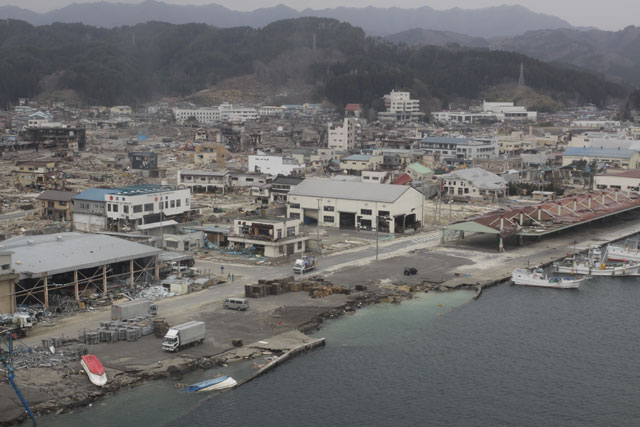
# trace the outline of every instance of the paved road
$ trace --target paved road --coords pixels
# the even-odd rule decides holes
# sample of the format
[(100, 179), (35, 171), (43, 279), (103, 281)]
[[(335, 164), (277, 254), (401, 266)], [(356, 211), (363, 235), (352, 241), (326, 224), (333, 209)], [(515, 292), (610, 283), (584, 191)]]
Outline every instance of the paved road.
[(37, 212), (37, 210), (28, 210), (26, 211), (19, 211), (2, 214), (0, 214), (0, 221), (6, 220), (17, 219), (22, 218), (33, 213)]
[[(202, 291), (157, 301), (159, 316), (171, 318), (177, 315), (181, 316), (190, 311), (199, 311), (201, 306), (208, 304), (217, 303), (228, 297), (235, 296), (244, 296), (244, 284), (256, 283), (260, 279), (275, 279), (294, 275), (290, 264), (277, 266), (259, 266), (224, 263), (225, 269), (225, 274), (232, 272), (240, 277), (233, 283), (225, 283), (208, 288)], [(110, 319), (110, 310), (84, 314), (60, 320), (59, 324), (53, 328), (37, 328), (31, 336), (22, 341), (29, 345), (37, 345), (43, 337), (58, 335), (75, 335), (83, 328), (96, 328), (101, 321)], [(296, 276), (303, 278), (320, 273), (327, 275), (347, 267), (375, 262), (376, 244), (367, 246), (355, 248), (319, 258), (319, 268), (307, 274)], [(437, 245), (439, 241), (439, 231), (431, 231), (387, 240), (379, 243), (379, 259), (383, 259), (403, 254), (413, 250)], [(221, 263), (204, 260), (196, 260), (196, 267), (203, 269), (210, 269), (214, 272), (219, 272)]]

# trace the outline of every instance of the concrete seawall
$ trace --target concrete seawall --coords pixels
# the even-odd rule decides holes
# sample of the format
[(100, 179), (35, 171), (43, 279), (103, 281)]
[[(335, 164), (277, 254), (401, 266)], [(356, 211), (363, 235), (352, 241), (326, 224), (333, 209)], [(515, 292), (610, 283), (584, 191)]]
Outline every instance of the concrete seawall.
[[(504, 282), (510, 280), (512, 271), (517, 268), (521, 268), (525, 267), (519, 259), (506, 262), (497, 269), (493, 269), (485, 273), (475, 275), (473, 283), (469, 277), (456, 277), (439, 285), (439, 287), (444, 287), (452, 290), (459, 289), (475, 289), (476, 293), (473, 299), (476, 300), (481, 296), (484, 289), (492, 287)], [(580, 244), (576, 251), (582, 251), (594, 245), (601, 246), (605, 246), (609, 244), (620, 240), (625, 239), (640, 233), (640, 225), (609, 227), (604, 230), (599, 230), (593, 233), (588, 241), (576, 242)], [(560, 245), (560, 247), (556, 247), (551, 251), (542, 251), (529, 257), (529, 266), (548, 267), (554, 263), (562, 260), (566, 257), (567, 251), (573, 252), (573, 245), (576, 240), (572, 240), (569, 245)], [(485, 276), (486, 280), (482, 280)]]

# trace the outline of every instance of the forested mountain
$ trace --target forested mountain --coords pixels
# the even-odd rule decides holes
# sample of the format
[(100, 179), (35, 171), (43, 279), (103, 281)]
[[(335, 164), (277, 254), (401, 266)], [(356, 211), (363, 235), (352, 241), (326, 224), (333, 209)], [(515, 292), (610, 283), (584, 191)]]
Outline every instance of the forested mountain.
[(623, 30), (615, 32), (595, 30), (583, 31), (568, 29), (563, 29), (528, 32), (516, 37), (492, 41), (493, 48), (515, 51), (546, 61), (565, 63), (606, 75), (618, 81), (624, 81), (640, 87), (640, 27), (630, 26)]
[(405, 44), (409, 46), (420, 46), (424, 45), (443, 46), (454, 44), (458, 44), (465, 47), (482, 48), (490, 48), (490, 43), (486, 38), (467, 36), (469, 35), (448, 31), (440, 31), (422, 28), (416, 28), (385, 36), (384, 39), (390, 42), (400, 44)]
[(36, 27), (24, 22), (11, 20), (0, 21), (0, 101), (4, 105), (21, 97), (34, 97), (44, 92), (73, 89), (85, 103), (112, 104), (142, 102), (164, 95), (183, 96), (204, 89), (226, 78), (253, 75), (265, 85), (286, 85), (288, 80), (302, 76), (308, 85), (315, 86), (318, 100), (327, 99), (339, 106), (351, 101), (376, 106), (382, 95), (395, 88), (407, 88), (423, 99), (436, 98), (444, 103), (456, 97), (475, 98), (491, 86), (517, 81), (520, 63), (525, 62), (528, 86), (538, 91), (568, 102), (593, 102), (600, 105), (609, 98), (626, 96), (625, 88), (604, 81), (599, 77), (584, 72), (560, 68), (514, 53), (458, 48), (425, 47), (411, 48), (366, 37), (363, 30), (332, 19), (301, 18), (276, 22), (261, 29), (246, 27), (221, 29), (201, 24), (176, 25), (155, 22), (111, 29), (96, 28), (80, 24), (58, 24)]
[(427, 30), (419, 28), (387, 36), (384, 39), (397, 43), (403, 43), (410, 46), (458, 44), (469, 47), (485, 47), (491, 49), (513, 51), (548, 62), (559, 63), (588, 70), (605, 76), (612, 81), (625, 82), (634, 86), (640, 86), (640, 27), (630, 26), (623, 30), (615, 32), (596, 30), (561, 29), (532, 31), (514, 37), (484, 38), (472, 37), (456, 33)]
[(281, 5), (242, 12), (228, 9), (215, 3), (204, 5), (176, 5), (154, 0), (147, 0), (137, 4), (103, 2), (77, 3), (45, 13), (40, 14), (10, 6), (0, 8), (0, 18), (24, 20), (35, 25), (51, 24), (55, 22), (84, 24), (108, 28), (158, 21), (176, 24), (195, 23), (204, 23), (223, 28), (240, 26), (263, 27), (278, 20), (304, 17), (321, 17), (338, 19), (362, 28), (369, 35), (386, 35), (420, 27), (434, 30), (449, 31), (481, 37), (513, 35), (540, 29), (573, 28), (568, 22), (554, 16), (533, 12), (521, 6), (506, 5), (476, 9), (459, 9), (438, 10), (425, 6), (411, 9), (407, 8), (345, 7), (317, 10), (307, 9), (300, 11)]

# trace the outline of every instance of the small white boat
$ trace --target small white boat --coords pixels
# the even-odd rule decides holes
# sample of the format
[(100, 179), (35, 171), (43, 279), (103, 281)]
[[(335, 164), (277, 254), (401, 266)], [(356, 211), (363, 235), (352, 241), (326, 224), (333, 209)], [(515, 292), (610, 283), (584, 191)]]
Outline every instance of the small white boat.
[(195, 392), (212, 391), (221, 390), (233, 387), (237, 385), (236, 380), (231, 377), (227, 376), (223, 376), (215, 378), (190, 385), (180, 390), (186, 392)]
[(640, 263), (640, 250), (638, 247), (638, 241), (628, 239), (623, 247), (619, 246), (608, 245), (606, 251), (606, 256), (609, 261), (616, 261), (629, 262)]
[(538, 269), (531, 271), (524, 269), (517, 269), (512, 272), (512, 282), (517, 285), (525, 286), (544, 287), (560, 289), (575, 289), (579, 288), (579, 283), (586, 278), (575, 278), (571, 277), (567, 278), (550, 278), (546, 276), (542, 270)]
[(90, 381), (94, 384), (98, 386), (104, 386), (107, 382), (107, 378), (105, 370), (103, 366), (96, 356), (91, 354), (87, 355), (83, 355), (81, 358), (81, 365), (87, 374)]

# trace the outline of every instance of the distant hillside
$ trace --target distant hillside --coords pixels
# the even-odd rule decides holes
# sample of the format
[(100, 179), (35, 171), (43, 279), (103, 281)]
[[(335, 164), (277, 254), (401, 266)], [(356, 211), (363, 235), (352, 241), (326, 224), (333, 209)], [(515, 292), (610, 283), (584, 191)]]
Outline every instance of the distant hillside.
[(546, 61), (564, 63), (603, 74), (619, 81), (625, 81), (640, 87), (640, 27), (630, 26), (621, 31), (613, 32), (596, 30), (582, 31), (568, 29), (546, 30), (530, 32), (511, 38), (507, 38), (492, 42), (493, 48), (515, 51)]
[(421, 28), (413, 29), (385, 36), (384, 39), (393, 43), (403, 43), (412, 46), (430, 45), (437, 46), (444, 46), (452, 44), (458, 44), (462, 46), (478, 48), (489, 48), (490, 44), (486, 39), (479, 37), (473, 37), (463, 34), (447, 31), (438, 31)]
[(564, 102), (593, 102), (600, 105), (610, 99), (626, 97), (625, 89), (588, 73), (561, 68), (514, 53), (451, 47), (429, 47), (409, 48), (366, 37), (362, 29), (332, 19), (316, 18), (300, 18), (275, 22), (261, 29), (246, 27), (221, 29), (201, 24), (176, 25), (154, 22), (113, 29), (98, 28), (79, 24), (57, 24), (35, 27), (25, 22), (10, 20), (0, 21), (0, 103), (15, 102), (18, 98), (73, 91), (87, 104), (115, 104), (144, 102), (162, 96), (187, 96), (215, 85), (226, 79), (252, 75), (257, 85), (295, 89), (303, 85), (314, 89), (317, 100), (326, 99), (340, 106), (353, 101), (381, 109), (381, 96), (395, 88), (407, 88), (427, 103), (444, 104), (457, 97), (475, 98), (492, 86), (516, 82), (520, 65), (524, 63), (527, 70), (527, 84), (534, 90)]
[(155, 21), (177, 24), (203, 23), (223, 28), (240, 26), (263, 27), (277, 20), (304, 17), (322, 17), (338, 19), (362, 28), (368, 34), (381, 36), (400, 32), (415, 28), (429, 28), (433, 30), (454, 32), (480, 37), (508, 36), (541, 29), (572, 28), (569, 23), (557, 17), (533, 12), (521, 6), (502, 6), (477, 9), (460, 9), (436, 10), (426, 6), (413, 9), (368, 7), (364, 8), (346, 7), (317, 10), (307, 9), (300, 11), (281, 5), (247, 12), (234, 11), (216, 4), (198, 6), (169, 4), (153, 0), (147, 0), (138, 4), (102, 2), (92, 3), (77, 3), (43, 14), (39, 14), (10, 6), (0, 7), (0, 18), (24, 20), (34, 25), (44, 25), (56, 22), (77, 23), (108, 28)]

